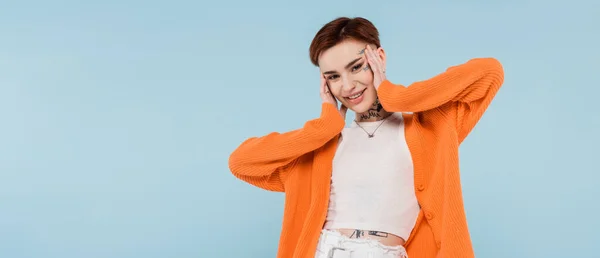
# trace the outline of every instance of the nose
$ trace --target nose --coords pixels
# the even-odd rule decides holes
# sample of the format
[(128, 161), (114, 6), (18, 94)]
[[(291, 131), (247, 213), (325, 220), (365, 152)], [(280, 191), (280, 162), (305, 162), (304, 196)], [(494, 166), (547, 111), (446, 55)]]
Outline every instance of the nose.
[(354, 90), (355, 86), (350, 79), (346, 76), (345, 75), (342, 79), (342, 88), (344, 92), (349, 93), (347, 92), (352, 92)]

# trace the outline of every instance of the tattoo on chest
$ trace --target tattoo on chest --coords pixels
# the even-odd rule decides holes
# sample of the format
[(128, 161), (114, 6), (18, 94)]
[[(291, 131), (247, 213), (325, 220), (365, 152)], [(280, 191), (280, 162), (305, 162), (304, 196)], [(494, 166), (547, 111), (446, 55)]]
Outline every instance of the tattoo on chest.
[(350, 238), (354, 238), (357, 239), (365, 236), (365, 231), (369, 236), (373, 236), (386, 238), (390, 235), (388, 233), (379, 231), (372, 231), (358, 230), (354, 230), (354, 231), (350, 237)]

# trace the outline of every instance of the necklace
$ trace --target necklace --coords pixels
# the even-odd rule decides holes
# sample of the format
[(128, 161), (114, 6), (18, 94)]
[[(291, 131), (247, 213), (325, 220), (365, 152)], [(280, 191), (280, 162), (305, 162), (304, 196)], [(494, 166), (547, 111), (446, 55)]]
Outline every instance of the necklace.
[(386, 120), (389, 116), (385, 118), (384, 118), (381, 123), (377, 126), (373, 132), (374, 133), (370, 133), (357, 122), (355, 118), (354, 121), (361, 129), (367, 133), (368, 137), (369, 138), (373, 138), (375, 133), (378, 129)]

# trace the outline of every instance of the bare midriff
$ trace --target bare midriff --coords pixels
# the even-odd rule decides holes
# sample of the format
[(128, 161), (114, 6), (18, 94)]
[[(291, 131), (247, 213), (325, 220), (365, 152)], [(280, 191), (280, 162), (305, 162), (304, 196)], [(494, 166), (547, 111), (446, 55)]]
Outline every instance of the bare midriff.
[(405, 244), (405, 240), (403, 238), (393, 234), (379, 231), (366, 230), (350, 229), (335, 229), (334, 231), (338, 232), (343, 235), (352, 239), (366, 239), (375, 240), (386, 246), (402, 246)]

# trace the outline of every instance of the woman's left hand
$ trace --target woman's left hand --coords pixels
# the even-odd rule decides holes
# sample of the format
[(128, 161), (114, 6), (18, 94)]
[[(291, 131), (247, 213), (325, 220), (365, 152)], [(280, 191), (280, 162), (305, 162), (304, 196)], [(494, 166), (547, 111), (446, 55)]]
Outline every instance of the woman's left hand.
[(382, 82), (386, 80), (385, 71), (385, 64), (375, 50), (369, 45), (368, 45), (366, 49), (366, 55), (369, 66), (371, 69), (373, 73), (374, 79), (374, 86), (377, 90), (378, 89)]

